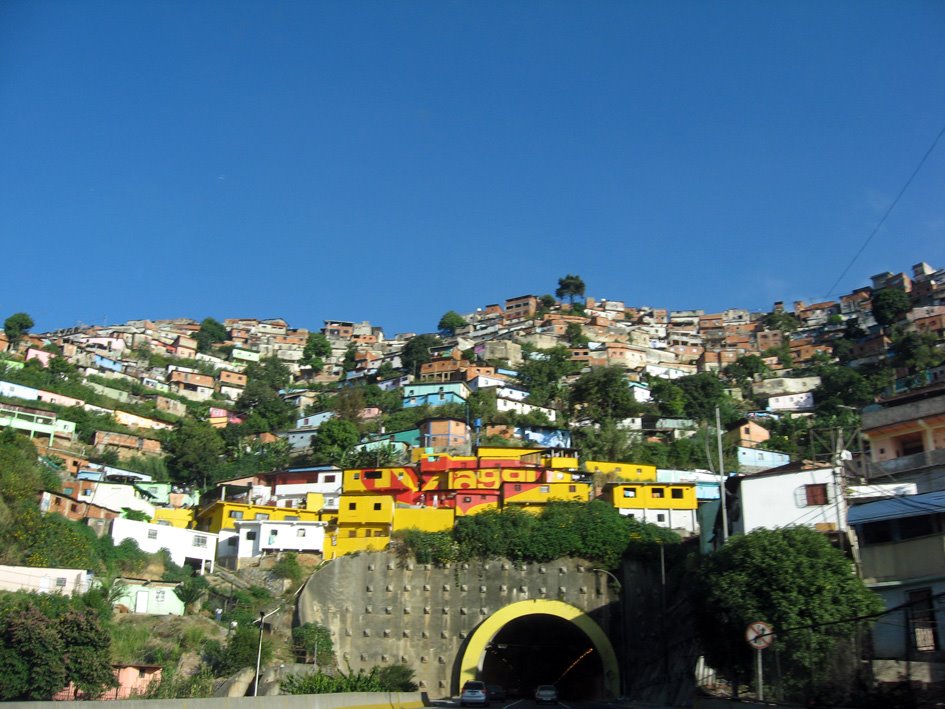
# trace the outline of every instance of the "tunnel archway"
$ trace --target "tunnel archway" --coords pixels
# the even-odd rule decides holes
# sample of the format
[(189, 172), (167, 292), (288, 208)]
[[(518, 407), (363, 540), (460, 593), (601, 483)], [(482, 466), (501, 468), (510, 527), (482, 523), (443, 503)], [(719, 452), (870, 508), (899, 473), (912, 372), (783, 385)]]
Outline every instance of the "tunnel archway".
[(619, 671), (616, 655), (608, 637), (596, 622), (581, 610), (564, 602), (539, 599), (514, 603), (498, 610), (481, 623), (470, 636), (460, 660), (459, 685), (470, 679), (480, 679), (489, 684), (499, 684), (511, 691), (528, 694), (538, 684), (556, 684), (562, 699), (573, 700), (618, 697), (620, 684)]

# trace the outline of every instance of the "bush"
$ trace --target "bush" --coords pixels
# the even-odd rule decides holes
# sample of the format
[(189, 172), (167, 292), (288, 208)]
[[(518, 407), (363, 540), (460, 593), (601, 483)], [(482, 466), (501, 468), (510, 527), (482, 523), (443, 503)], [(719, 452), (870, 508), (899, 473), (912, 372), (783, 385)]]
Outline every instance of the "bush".
[(271, 570), (272, 574), (280, 578), (288, 579), (296, 586), (300, 584), (304, 576), (304, 571), (300, 565), (296, 554), (292, 552), (285, 552)]

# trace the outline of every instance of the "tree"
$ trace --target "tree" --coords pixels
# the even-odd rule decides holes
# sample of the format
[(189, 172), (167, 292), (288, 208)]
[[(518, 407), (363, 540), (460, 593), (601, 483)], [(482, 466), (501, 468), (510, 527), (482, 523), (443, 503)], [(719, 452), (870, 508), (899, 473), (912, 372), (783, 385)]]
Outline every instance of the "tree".
[(224, 325), (213, 318), (207, 317), (201, 322), (200, 327), (195, 336), (198, 345), (197, 349), (201, 352), (209, 352), (214, 344), (226, 341), (228, 333)]
[(454, 336), (456, 330), (467, 325), (466, 320), (457, 312), (450, 310), (442, 316), (437, 326), (441, 336), (448, 337)]
[(331, 355), (331, 346), (329, 340), (324, 334), (316, 332), (310, 332), (307, 338), (302, 357), (301, 364), (311, 367), (314, 373), (319, 373), (324, 369), (325, 359)]
[(911, 306), (909, 296), (905, 291), (893, 288), (884, 288), (872, 294), (872, 312), (876, 322), (885, 328), (897, 321), (910, 310)]
[(575, 296), (583, 298), (585, 291), (585, 285), (582, 279), (577, 275), (568, 274), (558, 280), (558, 287), (555, 292), (556, 297), (561, 298), (567, 297), (570, 303), (574, 303)]
[(518, 379), (530, 393), (529, 400), (534, 404), (542, 406), (555, 403), (563, 394), (564, 390), (560, 380), (565, 376), (578, 370), (578, 365), (572, 361), (570, 351), (564, 345), (544, 350), (533, 350), (527, 347), (523, 351), (525, 358), (518, 370)]
[(576, 348), (583, 348), (587, 347), (589, 343), (589, 339), (584, 333), (583, 328), (580, 324), (571, 322), (566, 326), (565, 337), (571, 347)]
[(875, 399), (868, 381), (858, 372), (850, 367), (839, 365), (825, 365), (816, 370), (821, 379), (821, 384), (813, 393), (816, 410), (818, 415), (834, 415), (846, 408), (851, 407), (857, 409), (870, 403)]
[[(760, 529), (746, 535), (735, 536), (722, 548), (705, 559), (693, 597), (697, 603), (697, 621), (708, 663), (734, 680), (751, 677), (752, 651), (743, 638), (749, 622), (764, 621), (774, 625), (780, 656), (789, 679), (793, 673), (803, 687), (812, 679), (815, 700), (826, 689), (830, 679), (826, 671), (832, 658), (856, 632), (854, 619), (881, 610), (883, 604), (856, 575), (849, 560), (829, 543), (825, 536), (807, 527), (789, 527), (775, 530)], [(839, 621), (851, 621), (834, 626)]]
[(212, 482), (223, 461), (224, 444), (219, 432), (208, 423), (190, 418), (185, 418), (180, 421), (168, 437), (166, 448), (169, 458), (169, 466), (171, 475), (174, 480), (182, 483), (207, 485), (208, 481)]
[(417, 374), (421, 364), (431, 361), (432, 357), (429, 350), (431, 348), (441, 344), (440, 338), (432, 334), (422, 334), (411, 338), (402, 349), (400, 354), (402, 367), (408, 374)]
[(323, 626), (313, 623), (304, 623), (292, 629), (292, 639), (295, 652), (302, 657), (305, 663), (314, 660), (321, 668), (331, 663), (333, 659), (333, 644), (329, 630)]
[(725, 387), (719, 378), (714, 373), (704, 372), (697, 374), (675, 379), (675, 384), (681, 389), (685, 398), (685, 412), (688, 417), (698, 421), (709, 421), (714, 422), (716, 405), (721, 409), (722, 419), (723, 424), (727, 424), (738, 418), (741, 414), (725, 391)]
[(624, 371), (618, 367), (597, 367), (584, 374), (573, 383), (570, 393), (570, 404), (573, 414), (600, 424), (606, 421), (619, 421), (640, 412), (643, 407), (635, 399)]
[(291, 424), (295, 413), (295, 408), (280, 397), (280, 391), (286, 388), (290, 382), (291, 375), (285, 364), (275, 357), (268, 357), (247, 367), (246, 373), (248, 378), (247, 385), (236, 403), (236, 411), (245, 416), (256, 415), (246, 421), (252, 424), (250, 433), (281, 430)]
[(67, 682), (72, 682), (78, 691), (89, 697), (99, 697), (107, 688), (118, 686), (110, 662), (110, 635), (107, 629), (103, 627), (97, 615), (90, 609), (70, 610), (59, 621), (58, 626), (64, 647), (63, 657), (65, 666)]
[(320, 425), (312, 445), (312, 457), (317, 463), (326, 464), (343, 465), (346, 461), (346, 456), (360, 440), (358, 429), (353, 423), (337, 418), (332, 418)]
[(174, 590), (175, 595), (184, 603), (185, 612), (202, 599), (210, 585), (202, 575), (192, 575), (179, 584)]
[(10, 349), (15, 350), (21, 339), (34, 325), (33, 319), (26, 312), (20, 312), (12, 315), (7, 318), (4, 323), (4, 331), (9, 343)]
[(761, 323), (765, 329), (772, 330), (777, 330), (783, 332), (790, 332), (799, 328), (802, 324), (795, 314), (782, 311), (772, 311), (763, 317)]

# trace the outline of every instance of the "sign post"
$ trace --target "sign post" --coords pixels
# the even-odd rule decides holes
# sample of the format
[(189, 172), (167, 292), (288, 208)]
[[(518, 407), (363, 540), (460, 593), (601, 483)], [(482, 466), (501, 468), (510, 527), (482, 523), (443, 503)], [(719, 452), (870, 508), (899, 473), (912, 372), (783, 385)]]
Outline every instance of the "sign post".
[(769, 624), (762, 621), (756, 621), (749, 624), (745, 633), (746, 640), (751, 647), (755, 649), (757, 697), (759, 701), (764, 701), (763, 675), (762, 664), (762, 651), (770, 646), (774, 639), (774, 628)]

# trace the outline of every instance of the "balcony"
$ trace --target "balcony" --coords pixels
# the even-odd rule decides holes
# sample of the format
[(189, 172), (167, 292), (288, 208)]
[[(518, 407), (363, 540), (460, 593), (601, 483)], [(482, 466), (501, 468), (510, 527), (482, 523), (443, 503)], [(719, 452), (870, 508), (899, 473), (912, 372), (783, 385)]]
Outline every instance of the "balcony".
[(861, 566), (864, 579), (867, 583), (920, 578), (945, 575), (945, 536), (939, 534), (905, 541), (862, 546), (860, 550)]
[(904, 474), (935, 467), (945, 467), (945, 449), (935, 449), (937, 450), (926, 451), (882, 462), (870, 461), (866, 467), (866, 478), (871, 479)]
[(869, 406), (862, 414), (862, 430), (867, 434), (875, 430), (924, 419), (928, 419), (945, 415), (945, 396), (941, 395), (916, 401), (903, 402), (898, 405), (873, 409)]

